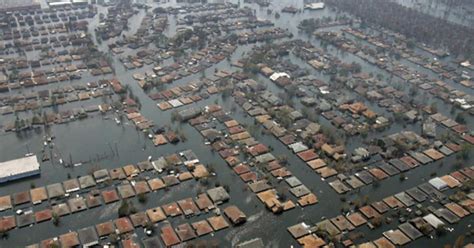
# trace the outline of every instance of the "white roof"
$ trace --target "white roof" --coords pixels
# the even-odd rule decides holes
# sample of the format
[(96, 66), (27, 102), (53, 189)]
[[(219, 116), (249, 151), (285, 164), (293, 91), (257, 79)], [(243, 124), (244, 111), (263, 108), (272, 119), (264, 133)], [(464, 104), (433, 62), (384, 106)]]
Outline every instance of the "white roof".
[(4, 162), (0, 163), (0, 178), (3, 178), (12, 176), (25, 173), (36, 171), (40, 169), (40, 165), (38, 162), (36, 155), (34, 156), (30, 156)]
[(461, 63), (461, 66), (468, 67), (471, 65), (470, 62), (471, 61), (465, 61)]
[(429, 214), (425, 216), (422, 218), (432, 226), (435, 228), (436, 228), (441, 225), (444, 225), (444, 222), (443, 222), (438, 218), (434, 215), (433, 214)]
[(438, 177), (437, 177), (435, 178), (434, 178), (430, 180), (429, 181), (430, 184), (438, 190), (442, 190), (448, 187), (448, 186), (443, 180)]
[(305, 6), (306, 8), (315, 9), (322, 9), (326, 6), (325, 5), (323, 2), (317, 2), (319, 3), (314, 3), (306, 4)]
[(302, 151), (308, 150), (308, 147), (301, 142), (297, 142), (297, 143), (292, 144), (288, 146), (290, 148), (294, 151), (292, 152), (298, 153)]
[(172, 99), (174, 100), (169, 100), (168, 103), (174, 107), (174, 108), (179, 107), (183, 105), (183, 103), (182, 103), (177, 99)]
[(270, 78), (272, 81), (276, 81), (277, 79), (281, 77), (285, 77), (290, 78), (290, 77), (287, 73), (281, 72), (275, 72), (277, 73), (273, 73), (270, 77)]
[(72, 2), (65, 0), (67, 1), (53, 2), (49, 2), (48, 4), (53, 7), (58, 6), (70, 5), (71, 3)]

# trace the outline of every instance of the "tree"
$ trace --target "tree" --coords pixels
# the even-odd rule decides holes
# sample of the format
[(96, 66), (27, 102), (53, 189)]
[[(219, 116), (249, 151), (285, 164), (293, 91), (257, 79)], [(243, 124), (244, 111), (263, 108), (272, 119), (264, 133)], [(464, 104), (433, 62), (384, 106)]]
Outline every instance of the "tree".
[(454, 248), (462, 248), (464, 244), (464, 239), (465, 239), (464, 235), (461, 235), (457, 237), (454, 244)]
[(406, 176), (405, 173), (401, 173), (399, 177), (400, 182), (401, 181), (405, 181), (406, 180)]
[(433, 102), (430, 106), (431, 110), (433, 113), (437, 113), (438, 111), (436, 102)]
[(130, 208), (129, 204), (127, 200), (123, 200), (118, 210), (118, 214), (120, 218), (121, 217), (128, 216), (130, 213)]
[(138, 201), (141, 203), (146, 203), (148, 199), (146, 194), (145, 193), (142, 193), (138, 194)]
[(429, 235), (432, 230), (431, 226), (427, 223), (425, 223), (421, 225), (419, 229), (424, 235)]
[(52, 214), (52, 220), (54, 225), (57, 226), (58, 226), (60, 222), (60, 218), (58, 214), (54, 212)]
[(147, 221), (144, 227), (145, 227), (145, 229), (153, 232), (154, 230), (154, 226), (152, 222), (151, 221)]
[(462, 113), (458, 113), (455, 118), (455, 121), (461, 124), (466, 124), (466, 120), (464, 114)]
[(413, 39), (409, 39), (406, 44), (407, 46), (407, 48), (412, 49), (414, 49), (416, 45), (416, 41)]
[(2, 230), (4, 229), (0, 230), (0, 237), (3, 239), (7, 239), (9, 234), (8, 235), (8, 231), (6, 230)]
[(446, 228), (444, 224), (440, 224), (442, 225), (438, 225), (435, 230), (437, 236), (442, 236), (446, 234), (447, 232)]
[(375, 217), (371, 220), (371, 224), (375, 227), (376, 227), (376, 228), (381, 226), (383, 223), (383, 217), (381, 216), (377, 216)]
[(461, 145), (461, 150), (459, 154), (459, 156), (462, 160), (467, 161), (469, 159), (471, 150), (472, 150), (472, 145), (468, 144), (469, 143), (465, 143)]
[(115, 233), (111, 233), (108, 238), (109, 238), (109, 241), (113, 244), (118, 244), (119, 240), (119, 236)]

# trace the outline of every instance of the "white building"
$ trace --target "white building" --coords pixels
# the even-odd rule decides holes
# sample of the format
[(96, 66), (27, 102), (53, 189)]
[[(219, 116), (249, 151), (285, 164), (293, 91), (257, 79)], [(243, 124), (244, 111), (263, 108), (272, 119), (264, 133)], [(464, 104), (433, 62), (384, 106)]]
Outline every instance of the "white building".
[(40, 165), (36, 155), (30, 156), (0, 163), (0, 183), (11, 181), (40, 174)]

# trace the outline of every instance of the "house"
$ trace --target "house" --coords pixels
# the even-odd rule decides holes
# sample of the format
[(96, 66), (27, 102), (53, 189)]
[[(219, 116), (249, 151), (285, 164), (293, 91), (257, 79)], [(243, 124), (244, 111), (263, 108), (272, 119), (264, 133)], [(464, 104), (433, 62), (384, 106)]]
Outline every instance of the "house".
[(366, 160), (370, 158), (370, 154), (368, 150), (362, 147), (359, 147), (354, 150), (352, 158), (351, 157), (352, 162), (356, 163), (362, 161), (362, 160)]
[(226, 190), (222, 187), (218, 187), (216, 188), (210, 189), (207, 191), (207, 195), (208, 193), (210, 199), (216, 204), (219, 204), (227, 201), (231, 198), (230, 197)]
[(187, 108), (189, 109), (182, 110), (178, 112), (178, 116), (181, 121), (186, 121), (196, 117), (201, 114), (201, 110), (199, 108), (195, 108), (193, 107), (191, 108)]
[(444, 190), (448, 188), (448, 186), (441, 178), (437, 177), (429, 180), (429, 184), (430, 184), (435, 188), (440, 191)]
[(407, 112), (403, 115), (405, 115), (405, 119), (406, 119), (411, 122), (415, 122), (417, 118), (417, 116), (418, 114), (416, 110), (411, 110)]
[(275, 81), (279, 79), (281, 77), (285, 77), (290, 78), (290, 77), (287, 73), (281, 72), (275, 72), (277, 73), (273, 73), (270, 77), (269, 76), (270, 80)]
[(266, 66), (264, 67), (262, 67), (260, 71), (261, 71), (262, 74), (268, 77), (269, 76), (273, 74), (275, 72), (272, 69)]
[(429, 119), (425, 121), (422, 126), (423, 134), (423, 135), (427, 137), (432, 138), (436, 137), (436, 123), (434, 122), (430, 119)]
[(244, 223), (245, 221), (246, 223), (246, 215), (237, 207), (233, 205), (231, 206), (229, 206), (224, 209), (224, 213), (231, 221), (233, 225), (239, 225)]

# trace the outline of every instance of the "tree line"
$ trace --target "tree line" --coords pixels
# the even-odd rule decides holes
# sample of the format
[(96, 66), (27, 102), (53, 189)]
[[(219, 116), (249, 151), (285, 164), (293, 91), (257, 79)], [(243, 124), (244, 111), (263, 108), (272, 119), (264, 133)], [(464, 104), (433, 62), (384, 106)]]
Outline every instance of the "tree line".
[(409, 38), (413, 38), (420, 42), (428, 44), (435, 47), (446, 48), (453, 54), (457, 56), (469, 59), (474, 60), (474, 29), (472, 28), (450, 22), (446, 20), (429, 15), (398, 4), (391, 1), (381, 0), (353, 0), (349, 1), (343, 0), (327, 0), (326, 3), (339, 9), (350, 13), (360, 18), (362, 22), (383, 27), (402, 34)]

